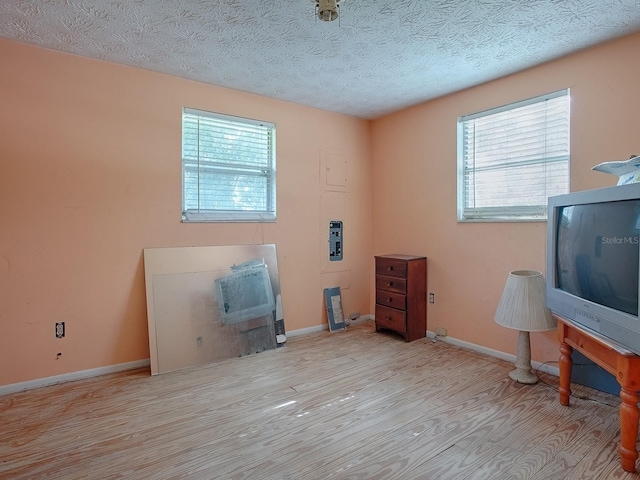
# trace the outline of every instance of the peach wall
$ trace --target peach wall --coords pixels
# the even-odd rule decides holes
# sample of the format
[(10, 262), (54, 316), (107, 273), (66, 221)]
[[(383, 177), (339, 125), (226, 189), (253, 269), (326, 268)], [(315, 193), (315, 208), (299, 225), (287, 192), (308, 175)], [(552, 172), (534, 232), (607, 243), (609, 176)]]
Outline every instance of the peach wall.
[[(349, 192), (336, 215), (354, 219), (346, 231), (347, 255), (344, 264), (350, 280), (342, 294), (346, 312), (368, 312), (371, 247), (371, 181), (370, 122), (351, 117), (127, 67), (68, 55), (0, 39), (0, 133), (0, 366), (0, 386), (62, 374), (149, 358), (142, 250), (147, 247), (276, 243), (286, 325), (289, 331), (325, 324), (321, 260), (328, 247), (321, 240), (321, 198), (319, 158), (322, 144), (345, 153), (349, 163)], [(277, 126), (277, 223), (181, 224), (181, 108), (185, 106), (275, 122)], [(65, 320), (67, 331), (65, 339), (55, 339), (54, 324)]]
[[(591, 172), (590, 168), (601, 161), (626, 158), (639, 153), (638, 116), (640, 109), (640, 33), (619, 40), (516, 74), (387, 116), (373, 123), (373, 182), (374, 254), (393, 253), (421, 254), (428, 257), (428, 290), (435, 293), (435, 303), (428, 306), (428, 330), (445, 326), (450, 336), (503, 352), (515, 353), (516, 333), (494, 324), (493, 316), (509, 271), (516, 269), (535, 269), (545, 271), (546, 223), (456, 223), (456, 121), (459, 116), (570, 87), (571, 91), (571, 191), (614, 185), (616, 178), (601, 173)], [(541, 362), (558, 359), (555, 333), (532, 334), (532, 357)]]

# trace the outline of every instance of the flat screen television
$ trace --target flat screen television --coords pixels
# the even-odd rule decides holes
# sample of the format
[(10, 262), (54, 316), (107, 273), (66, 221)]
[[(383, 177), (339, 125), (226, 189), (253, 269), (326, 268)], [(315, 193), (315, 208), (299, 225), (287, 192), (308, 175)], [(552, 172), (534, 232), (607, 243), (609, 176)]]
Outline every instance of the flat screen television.
[(267, 267), (264, 263), (257, 261), (251, 261), (237, 267), (232, 267), (232, 274), (215, 280), (215, 293), (219, 308), (221, 321), (225, 324), (231, 324), (249, 320), (268, 315), (273, 315), (275, 308), (275, 300)]
[(560, 316), (607, 337), (634, 352), (640, 354), (640, 321), (638, 313), (640, 265), (640, 184), (630, 184), (549, 197), (548, 204), (547, 246), (547, 304), (551, 311)]

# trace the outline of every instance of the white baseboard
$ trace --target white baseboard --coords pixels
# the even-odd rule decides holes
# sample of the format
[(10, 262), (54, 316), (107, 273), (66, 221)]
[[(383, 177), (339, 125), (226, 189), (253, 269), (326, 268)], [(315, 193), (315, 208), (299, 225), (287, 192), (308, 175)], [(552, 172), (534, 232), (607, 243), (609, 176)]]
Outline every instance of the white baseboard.
[(366, 321), (373, 321), (375, 318), (375, 316), (370, 314), (368, 315), (362, 315), (355, 319), (351, 319), (349, 318), (345, 319), (346, 324), (347, 326), (354, 325), (365, 322)]
[[(109, 366), (96, 368), (28, 381), (0, 386), (0, 396), (4, 395), (57, 384), (94, 377), (107, 374), (148, 367), (150, 366), (150, 359), (142, 360)], [(320, 325), (286, 332), (287, 337), (293, 337), (328, 330), (328, 325)], [(350, 322), (353, 323), (368, 319), (373, 319), (373, 315), (366, 315)]]
[[(437, 336), (433, 331), (427, 331), (427, 337), (446, 343), (500, 359), (515, 363), (516, 357), (515, 355), (503, 352), (447, 336)], [(534, 369), (543, 372), (556, 376), (559, 376), (559, 368), (547, 364), (543, 364), (539, 362), (532, 361), (532, 365)]]
[[(0, 386), (0, 396), (13, 393), (83, 379), (140, 368), (150, 367), (150, 359), (141, 360), (69, 373), (35, 380)], [(506, 353), (447, 336), (436, 336), (434, 332), (427, 330), (427, 337), (476, 352), (515, 363), (515, 355)], [(311, 327), (286, 332), (287, 337), (294, 337), (328, 330), (328, 325), (319, 325)], [(535, 369), (559, 377), (559, 368), (533, 361), (532, 364)], [(350, 325), (376, 319), (373, 314), (359, 316), (356, 320), (350, 320)]]
[[(326, 325), (321, 325), (300, 329), (289, 331), (286, 332), (287, 337), (294, 337), (328, 330), (328, 324), (324, 324)], [(355, 319), (345, 319), (346, 326), (357, 324), (365, 321), (374, 319), (374, 315), (363, 315)]]
[(307, 334), (320, 332), (328, 329), (328, 325), (319, 325), (311, 327), (296, 330), (286, 331), (286, 337), (293, 337), (305, 335)]
[[(463, 348), (496, 358), (514, 363), (516, 359), (515, 355), (507, 353), (447, 336), (436, 336), (435, 332), (427, 331), (427, 337), (446, 343)], [(328, 325), (320, 325), (316, 326), (287, 332), (287, 336), (292, 337), (328, 330)], [(559, 368), (538, 362), (532, 360), (532, 365), (535, 370), (547, 373), (555, 376), (559, 376)], [(354, 320), (347, 320), (351, 325), (367, 321), (375, 321), (375, 315), (374, 314), (362, 315)]]
[(141, 368), (150, 367), (150, 359), (144, 359), (136, 361), (74, 372), (18, 383), (0, 386), (0, 396), (13, 393), (73, 381), (114, 373)]

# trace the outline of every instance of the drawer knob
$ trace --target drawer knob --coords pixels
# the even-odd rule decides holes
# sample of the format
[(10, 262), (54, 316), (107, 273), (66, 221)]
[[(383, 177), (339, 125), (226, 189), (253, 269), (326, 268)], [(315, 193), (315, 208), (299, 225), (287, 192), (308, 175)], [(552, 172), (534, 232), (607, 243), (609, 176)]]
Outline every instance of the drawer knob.
[(387, 316), (386, 318), (389, 322), (390, 320), (391, 322), (392, 318), (391, 316)]
[(389, 287), (393, 286), (393, 282), (389, 281), (388, 283), (387, 281), (387, 286)]
[(391, 303), (393, 299), (390, 297), (389, 297), (387, 301), (387, 303)]
[(387, 269), (388, 271), (392, 271), (393, 270), (393, 266), (389, 266)]

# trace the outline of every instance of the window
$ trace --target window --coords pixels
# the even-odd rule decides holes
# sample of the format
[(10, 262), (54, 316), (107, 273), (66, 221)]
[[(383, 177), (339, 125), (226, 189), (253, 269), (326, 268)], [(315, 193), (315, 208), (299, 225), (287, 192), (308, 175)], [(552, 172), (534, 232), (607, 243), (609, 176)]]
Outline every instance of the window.
[(569, 89), (486, 111), (458, 118), (458, 220), (463, 221), (525, 221), (546, 219), (547, 197), (568, 192), (569, 176), (569, 122), (570, 112)]
[(274, 221), (276, 216), (275, 151), (275, 126), (270, 123), (184, 108), (182, 119), (182, 143), (183, 221), (205, 222), (210, 221)]

